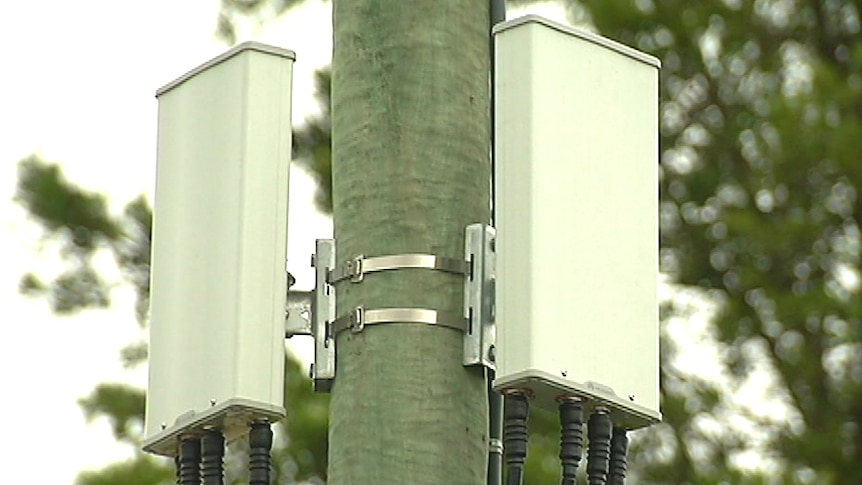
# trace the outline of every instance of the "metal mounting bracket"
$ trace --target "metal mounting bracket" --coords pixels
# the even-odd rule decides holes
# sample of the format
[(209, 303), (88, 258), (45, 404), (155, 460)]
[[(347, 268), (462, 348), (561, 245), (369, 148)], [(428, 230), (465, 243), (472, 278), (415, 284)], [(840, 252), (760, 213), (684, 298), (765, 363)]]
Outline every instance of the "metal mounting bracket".
[(465, 257), (471, 267), (465, 282), (465, 294), (464, 315), (470, 323), (464, 337), (464, 366), (481, 365), (495, 370), (495, 352), (496, 334), (495, 311), (495, 280), (496, 276), (495, 229), (484, 224), (478, 223), (467, 226), (465, 241)]
[[(415, 323), (443, 326), (463, 331), (463, 366), (481, 365), (495, 369), (494, 347), (496, 338), (495, 311), (495, 229), (484, 224), (472, 224), (466, 228), (464, 260), (425, 254), (409, 254), (369, 257), (359, 256), (336, 269), (336, 248), (334, 239), (319, 239), (316, 243), (316, 251), (311, 263), (315, 268), (315, 289), (311, 292), (289, 292), (287, 308), (286, 335), (313, 335), (315, 344), (314, 361), (310, 373), (316, 392), (329, 392), (336, 374), (336, 335), (343, 331), (360, 332), (368, 325), (388, 323)], [(345, 279), (358, 283), (366, 273), (405, 268), (424, 268), (465, 275), (463, 315), (420, 308), (389, 308), (367, 309), (361, 306), (346, 314), (336, 318), (336, 298), (334, 284)]]
[(290, 338), (296, 335), (312, 335), (312, 324), (311, 320), (312, 308), (312, 300), (314, 296), (314, 291), (300, 291), (288, 290), (286, 306), (285, 337)]
[(311, 328), (315, 343), (314, 361), (310, 373), (316, 392), (329, 392), (335, 377), (335, 359), (336, 353), (334, 336), (330, 336), (329, 331), (330, 322), (335, 319), (335, 292), (333, 287), (328, 283), (327, 278), (329, 273), (335, 265), (335, 243), (333, 239), (317, 239), (316, 244), (316, 251), (311, 263), (315, 268), (316, 281), (312, 306), (312, 323)]

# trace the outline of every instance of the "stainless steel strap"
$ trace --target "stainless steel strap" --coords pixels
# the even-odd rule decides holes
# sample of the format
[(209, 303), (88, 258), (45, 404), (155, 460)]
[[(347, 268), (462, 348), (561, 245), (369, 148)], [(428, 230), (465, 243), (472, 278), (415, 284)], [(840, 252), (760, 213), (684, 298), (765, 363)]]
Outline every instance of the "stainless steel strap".
[(367, 257), (360, 255), (331, 271), (328, 276), (328, 283), (333, 284), (348, 278), (353, 282), (359, 282), (363, 280), (365, 274), (380, 271), (410, 268), (436, 270), (459, 274), (469, 274), (469, 263), (461, 259), (451, 258), (426, 254), (401, 254), (383, 256)]
[(402, 324), (426, 324), (446, 327), (466, 332), (468, 328), (468, 320), (459, 313), (449, 312), (442, 312), (428, 309), (412, 308), (394, 308), (366, 309), (360, 306), (348, 314), (337, 318), (330, 324), (330, 336), (333, 337), (339, 333), (346, 330), (356, 333), (361, 332), (366, 325), (387, 324), (391, 323)]

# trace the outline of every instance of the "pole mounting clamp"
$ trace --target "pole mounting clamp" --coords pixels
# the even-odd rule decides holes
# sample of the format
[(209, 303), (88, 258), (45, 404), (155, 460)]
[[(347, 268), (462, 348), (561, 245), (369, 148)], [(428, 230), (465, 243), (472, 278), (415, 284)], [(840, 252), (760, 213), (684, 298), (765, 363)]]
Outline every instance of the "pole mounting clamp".
[(384, 324), (425, 324), (446, 327), (465, 332), (468, 328), (468, 320), (460, 314), (419, 308), (393, 308), (367, 309), (360, 305), (347, 314), (337, 318), (329, 324), (329, 338), (333, 338), (342, 331), (349, 330), (353, 333), (361, 333), (367, 325)]
[(329, 322), (334, 319), (336, 310), (335, 293), (334, 288), (326, 282), (328, 273), (335, 265), (335, 243), (333, 239), (317, 239), (316, 244), (316, 251), (311, 263), (315, 270), (315, 287), (311, 315), (312, 319), (311, 330), (315, 342), (314, 363), (310, 373), (313, 380), (315, 392), (330, 392), (335, 376), (336, 352), (334, 339), (329, 338)]
[(366, 273), (400, 269), (429, 269), (458, 274), (469, 274), (469, 262), (459, 259), (427, 254), (400, 254), (398, 255), (390, 255), (370, 257), (359, 255), (329, 272), (327, 278), (328, 284), (333, 284), (349, 278), (352, 283), (362, 282)]
[(471, 270), (464, 282), (464, 316), (468, 318), (470, 323), (469, 330), (464, 337), (464, 366), (479, 365), (495, 370), (496, 319), (495, 312), (496, 268), (495, 231), (492, 227), (478, 223), (469, 225), (466, 229), (465, 240), (465, 259), (471, 263)]
[[(368, 325), (385, 324), (424, 324), (451, 328), (463, 332), (463, 366), (481, 365), (490, 369), (495, 369), (495, 349), (496, 333), (495, 310), (496, 265), (495, 232), (492, 227), (478, 223), (469, 225), (465, 232), (464, 258), (452, 258), (426, 254), (405, 254), (369, 257), (362, 255), (356, 256), (340, 266), (336, 265), (336, 245), (334, 239), (320, 239), (316, 241), (316, 251), (312, 261), (315, 271), (315, 289), (311, 296), (311, 310), (308, 316), (308, 296), (293, 291), (288, 306), (287, 335), (301, 335), (309, 333), (314, 337), (315, 349), (314, 363), (310, 373), (317, 392), (330, 392), (336, 373), (336, 335), (347, 330), (360, 334)], [(464, 300), (463, 313), (445, 312), (421, 308), (386, 308), (368, 309), (360, 306), (336, 318), (336, 283), (347, 279), (359, 283), (367, 273), (405, 268), (429, 269), (464, 275)]]

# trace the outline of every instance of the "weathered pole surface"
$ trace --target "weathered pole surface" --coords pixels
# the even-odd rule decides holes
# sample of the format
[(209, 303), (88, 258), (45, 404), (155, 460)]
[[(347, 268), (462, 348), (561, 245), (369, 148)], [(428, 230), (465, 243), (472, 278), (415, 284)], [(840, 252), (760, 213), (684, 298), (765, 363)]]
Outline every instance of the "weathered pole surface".
[[(332, 93), (333, 109), (333, 203), (337, 260), (339, 265), (358, 255), (373, 256), (418, 253), (463, 258), (464, 229), (470, 223), (490, 221), (488, 1), (467, 0), (335, 0), (333, 9), (334, 37)], [(488, 405), (483, 370), (462, 367), (463, 333), (446, 327), (406, 323), (368, 326), (361, 333), (341, 332), (337, 338), (337, 374), (332, 392), (329, 450), (329, 484), (485, 484), (488, 447)], [(344, 315), (360, 304), (366, 308), (423, 308), (460, 313), (463, 307), (463, 276), (423, 269), (406, 269), (368, 274), (360, 284), (344, 281), (336, 284), (338, 315)]]

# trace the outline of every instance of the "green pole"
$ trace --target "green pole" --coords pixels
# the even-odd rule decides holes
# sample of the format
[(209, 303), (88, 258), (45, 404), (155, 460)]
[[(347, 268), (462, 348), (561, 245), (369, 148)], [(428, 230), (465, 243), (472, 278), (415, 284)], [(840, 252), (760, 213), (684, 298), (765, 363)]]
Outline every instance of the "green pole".
[[(333, 198), (337, 262), (340, 266), (357, 255), (374, 256), (419, 253), (463, 259), (464, 229), (470, 223), (490, 221), (488, 2), (469, 0), (338, 0), (334, 1), (333, 107)], [(488, 403), (483, 369), (462, 367), (463, 333), (450, 328), (406, 323), (369, 326), (359, 333), (341, 332), (337, 338), (337, 373), (333, 388), (330, 421), (329, 484), (485, 484), (488, 453)], [(460, 314), (463, 307), (463, 276), (423, 269), (406, 269), (369, 274), (359, 284), (345, 280), (336, 284), (338, 315), (345, 315), (354, 308), (424, 308)]]

